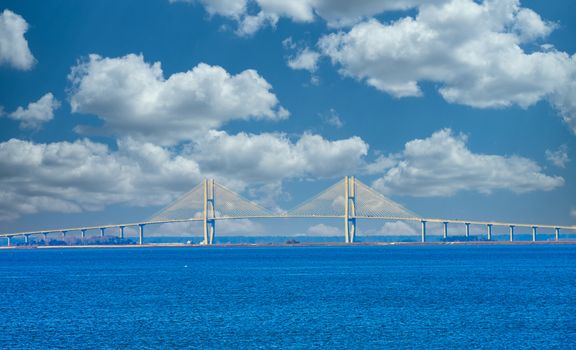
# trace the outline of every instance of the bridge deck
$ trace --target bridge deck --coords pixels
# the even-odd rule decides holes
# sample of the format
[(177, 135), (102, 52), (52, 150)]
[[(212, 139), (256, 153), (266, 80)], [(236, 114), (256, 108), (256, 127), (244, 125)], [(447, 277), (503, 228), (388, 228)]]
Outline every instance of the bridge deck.
[[(516, 223), (493, 221), (468, 220), (456, 219), (423, 218), (417, 217), (412, 218), (398, 217), (363, 216), (355, 216), (356, 219), (371, 219), (395, 221), (404, 221), (444, 223), (454, 224), (487, 225), (507, 227), (513, 226), (514, 227), (559, 229), (568, 230), (576, 230), (576, 226), (540, 224)], [(202, 222), (204, 218), (191, 218), (187, 219), (154, 221), (148, 221), (118, 224), (110, 224), (93, 226), (73, 227), (58, 229), (27, 231), (8, 233), (1, 233), (0, 237), (9, 237), (44, 234), (68, 232), (75, 232), (114, 228), (131, 227), (137, 227), (141, 225), (154, 225), (185, 222)], [(265, 219), (294, 219), (298, 218), (303, 219), (344, 219), (345, 215), (296, 215), (278, 214), (276, 215), (238, 216), (230, 217), (222, 216), (213, 218), (217, 220)]]

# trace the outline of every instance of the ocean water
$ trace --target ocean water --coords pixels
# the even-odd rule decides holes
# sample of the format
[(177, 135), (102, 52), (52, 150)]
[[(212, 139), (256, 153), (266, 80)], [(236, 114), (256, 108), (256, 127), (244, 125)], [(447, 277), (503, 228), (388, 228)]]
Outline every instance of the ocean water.
[(91, 249), (0, 250), (0, 349), (313, 349), (576, 349), (576, 245), (491, 245), (484, 246), (294, 247)]

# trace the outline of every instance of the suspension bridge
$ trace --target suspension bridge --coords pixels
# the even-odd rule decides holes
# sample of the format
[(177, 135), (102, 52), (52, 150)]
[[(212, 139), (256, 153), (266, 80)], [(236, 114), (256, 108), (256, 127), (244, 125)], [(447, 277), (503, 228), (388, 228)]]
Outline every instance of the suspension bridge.
[(449, 224), (464, 225), (466, 238), (470, 238), (470, 225), (483, 225), (486, 230), (486, 239), (490, 242), (493, 238), (493, 227), (508, 227), (508, 241), (515, 241), (515, 228), (530, 228), (533, 242), (537, 240), (538, 229), (554, 229), (554, 240), (559, 241), (561, 230), (576, 232), (576, 226), (555, 225), (451, 219), (427, 218), (418, 215), (380, 193), (352, 176), (347, 176), (317, 195), (288, 211), (273, 211), (245, 198), (211, 179), (206, 179), (176, 200), (145, 221), (128, 223), (8, 233), (1, 233), (0, 237), (4, 237), (10, 247), (13, 237), (23, 237), (25, 244), (29, 244), (31, 236), (42, 236), (46, 242), (48, 235), (58, 234), (63, 237), (72, 232), (79, 232), (84, 240), (88, 231), (99, 231), (101, 236), (105, 236), (105, 231), (115, 230), (121, 239), (125, 238), (125, 228), (136, 228), (138, 232), (138, 244), (144, 245), (144, 232), (145, 226), (186, 222), (203, 222), (203, 244), (210, 245), (215, 243), (217, 221), (247, 219), (288, 219), (293, 218), (316, 219), (342, 219), (344, 224), (343, 237), (345, 243), (355, 243), (359, 219), (416, 222), (420, 225), (420, 242), (427, 242), (427, 223), (435, 223), (443, 225), (443, 239), (447, 241), (449, 233)]

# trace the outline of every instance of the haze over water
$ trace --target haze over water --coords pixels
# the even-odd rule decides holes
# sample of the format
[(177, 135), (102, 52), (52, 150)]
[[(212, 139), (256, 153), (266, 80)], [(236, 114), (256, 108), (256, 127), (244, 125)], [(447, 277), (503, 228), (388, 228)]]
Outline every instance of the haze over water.
[(347, 247), (73, 249), (9, 250), (0, 252), (0, 343), (3, 349), (81, 349), (260, 348), (460, 348), (511, 349), (527, 348), (564, 349), (576, 348), (576, 245), (531, 245), (527, 246), (423, 246)]

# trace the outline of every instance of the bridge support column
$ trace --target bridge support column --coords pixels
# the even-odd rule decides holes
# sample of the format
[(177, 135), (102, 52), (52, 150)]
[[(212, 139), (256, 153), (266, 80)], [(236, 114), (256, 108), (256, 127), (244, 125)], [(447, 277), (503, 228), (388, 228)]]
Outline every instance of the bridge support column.
[(426, 221), (422, 220), (421, 223), (421, 242), (426, 242)]
[(29, 235), (27, 234), (25, 235), (24, 236), (24, 241), (27, 246), (29, 243)]
[(492, 226), (494, 225), (490, 224), (487, 224), (487, 237), (488, 241), (491, 241), (492, 239)]
[(100, 228), (100, 237), (104, 237), (105, 235), (105, 228)]
[(536, 234), (537, 228), (536, 226), (532, 226), (532, 241), (536, 241)]
[(139, 245), (143, 245), (144, 237), (144, 228), (145, 224), (140, 224), (138, 225), (139, 229)]
[(214, 180), (204, 179), (204, 201), (203, 218), (204, 240), (204, 244), (212, 245), (214, 241), (215, 231), (215, 201)]
[(9, 248), (12, 244), (12, 237), (10, 236), (5, 237), (7, 238), (7, 245)]
[(86, 236), (86, 231), (88, 230), (84, 229), (81, 229), (81, 238), (84, 240)]
[(556, 227), (555, 230), (555, 240), (558, 241), (559, 241), (560, 235), (560, 228)]
[(47, 233), (43, 232), (42, 235), (43, 235), (43, 239), (45, 243), (48, 241)]
[(121, 239), (124, 239), (125, 238), (125, 234), (124, 229), (125, 231), (125, 226), (120, 226), (120, 235)]
[(345, 239), (345, 243), (353, 243), (355, 239), (356, 229), (356, 199), (355, 195), (356, 191), (355, 179), (354, 176), (349, 177), (347, 175), (345, 178)]
[(65, 239), (67, 232), (68, 231), (61, 231), (62, 239)]
[(470, 236), (470, 223), (465, 223), (466, 230), (465, 233), (466, 239), (469, 240)]
[(509, 228), (509, 241), (512, 242), (513, 242), (514, 236), (514, 227), (515, 227), (514, 225), (510, 225)]
[(444, 227), (443, 234), (443, 238), (446, 242), (448, 235), (448, 222), (443, 222)]

